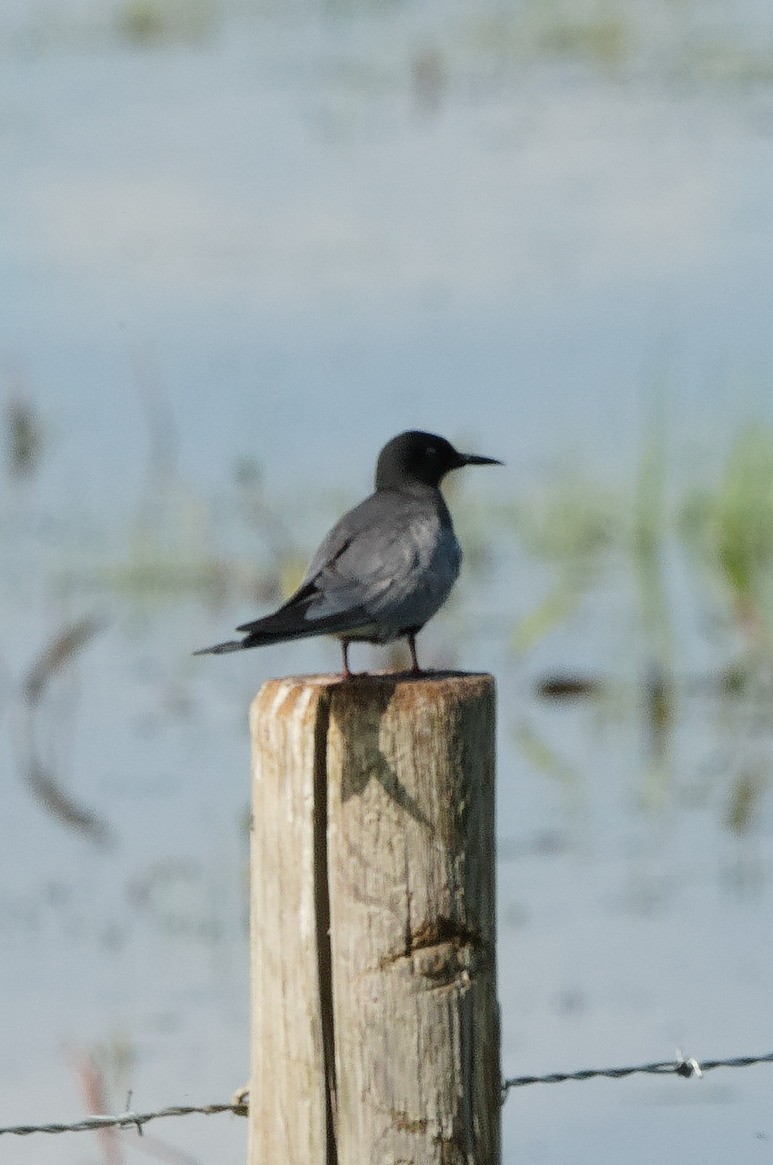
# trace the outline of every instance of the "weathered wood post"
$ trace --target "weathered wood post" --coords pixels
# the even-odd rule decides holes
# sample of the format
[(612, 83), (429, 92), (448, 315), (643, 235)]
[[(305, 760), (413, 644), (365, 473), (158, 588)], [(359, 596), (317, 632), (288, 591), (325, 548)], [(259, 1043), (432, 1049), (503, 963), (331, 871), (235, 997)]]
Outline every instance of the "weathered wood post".
[(500, 1160), (500, 1077), (495, 955), (494, 681), (489, 675), (445, 673), (420, 676), (301, 677), (268, 681), (252, 704), (253, 806), (251, 885), (252, 1010), (249, 1165), (497, 1165)]

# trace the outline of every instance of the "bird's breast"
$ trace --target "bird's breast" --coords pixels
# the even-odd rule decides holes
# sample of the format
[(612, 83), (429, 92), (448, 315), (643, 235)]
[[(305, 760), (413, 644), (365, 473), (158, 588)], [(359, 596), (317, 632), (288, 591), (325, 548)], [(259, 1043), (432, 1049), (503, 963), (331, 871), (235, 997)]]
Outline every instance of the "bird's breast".
[(441, 525), (433, 538), (428, 539), (425, 548), (422, 574), (431, 588), (443, 593), (445, 599), (458, 577), (461, 564), (461, 550), (453, 530), (450, 526)]
[(461, 550), (452, 528), (444, 523), (436, 522), (427, 522), (414, 529), (416, 556), (411, 585), (408, 589), (398, 618), (403, 628), (420, 627), (435, 614), (447, 599), (458, 577), (461, 563)]

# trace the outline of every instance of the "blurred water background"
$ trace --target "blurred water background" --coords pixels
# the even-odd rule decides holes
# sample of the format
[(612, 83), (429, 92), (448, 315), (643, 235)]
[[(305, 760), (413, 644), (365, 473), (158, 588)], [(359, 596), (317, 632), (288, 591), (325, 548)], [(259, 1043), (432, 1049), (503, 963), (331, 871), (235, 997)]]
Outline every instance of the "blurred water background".
[[(773, 327), (773, 13), (755, 0), (538, 0), (435, 3), (431, 0), (1, 0), (0, 24), (0, 360), (4, 478), (0, 500), (0, 739), (3, 839), (0, 892), (0, 1125), (74, 1117), (133, 1098), (136, 1109), (223, 1100), (247, 1078), (247, 703), (266, 676), (338, 667), (337, 645), (315, 641), (216, 660), (190, 657), (287, 593), (331, 520), (368, 491), (376, 452), (398, 430), (423, 426), (508, 464), (451, 483), (450, 498), (467, 558), (459, 593), (419, 640), (425, 664), (492, 670), (499, 684), (499, 929), (504, 1071), (507, 1075), (668, 1059), (678, 1046), (698, 1058), (770, 1051), (773, 966), (771, 762), (773, 583)], [(761, 1161), (772, 1133), (769, 1066), (692, 1081), (642, 1079), (516, 1090), (505, 1108), (505, 1162)], [(1, 1160), (39, 1165), (156, 1159), (234, 1165), (245, 1159), (245, 1121), (222, 1117), (155, 1124), (146, 1136), (3, 1139)], [(353, 648), (354, 666), (400, 665), (404, 654)]]

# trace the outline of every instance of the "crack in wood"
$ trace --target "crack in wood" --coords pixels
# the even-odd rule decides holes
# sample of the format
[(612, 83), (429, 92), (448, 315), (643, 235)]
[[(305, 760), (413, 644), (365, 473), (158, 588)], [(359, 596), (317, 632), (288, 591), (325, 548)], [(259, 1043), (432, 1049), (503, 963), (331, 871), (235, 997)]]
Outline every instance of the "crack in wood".
[(335, 1017), (333, 996), (329, 860), (328, 855), (328, 803), (327, 740), (330, 715), (330, 700), (328, 695), (319, 703), (319, 713), (315, 725), (314, 758), (314, 821), (313, 825), (314, 867), (315, 874), (314, 895), (319, 990), (326, 1100), (326, 1165), (338, 1165), (337, 1124), (337, 1088), (335, 1054)]

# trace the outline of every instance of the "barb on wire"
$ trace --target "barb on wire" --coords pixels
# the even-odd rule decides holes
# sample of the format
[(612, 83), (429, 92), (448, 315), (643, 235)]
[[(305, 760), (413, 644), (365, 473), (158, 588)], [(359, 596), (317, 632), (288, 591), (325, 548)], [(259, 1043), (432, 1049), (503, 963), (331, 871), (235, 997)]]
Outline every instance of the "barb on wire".
[(558, 1083), (572, 1080), (579, 1081), (602, 1077), (617, 1079), (637, 1074), (665, 1075), (672, 1074), (687, 1078), (700, 1077), (706, 1072), (717, 1068), (746, 1067), (758, 1064), (773, 1062), (773, 1052), (762, 1055), (698, 1061), (691, 1057), (685, 1057), (677, 1049), (677, 1059), (670, 1061), (656, 1062), (634, 1066), (587, 1069), (564, 1073), (553, 1073), (541, 1076), (523, 1076), (505, 1079), (502, 1084), (502, 1098), (504, 1102), (511, 1089), (528, 1085)]
[(130, 1111), (114, 1115), (94, 1115), (69, 1124), (61, 1123), (51, 1123), (40, 1125), (20, 1125), (0, 1128), (0, 1135), (6, 1134), (24, 1136), (39, 1133), (57, 1134), (67, 1132), (78, 1132), (108, 1128), (134, 1127), (141, 1133), (143, 1126), (153, 1120), (168, 1117), (180, 1117), (194, 1114), (211, 1115), (229, 1112), (244, 1116), (245, 1109), (243, 1104), (233, 1103), (198, 1106), (171, 1106), (153, 1112), (137, 1113)]

